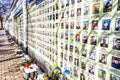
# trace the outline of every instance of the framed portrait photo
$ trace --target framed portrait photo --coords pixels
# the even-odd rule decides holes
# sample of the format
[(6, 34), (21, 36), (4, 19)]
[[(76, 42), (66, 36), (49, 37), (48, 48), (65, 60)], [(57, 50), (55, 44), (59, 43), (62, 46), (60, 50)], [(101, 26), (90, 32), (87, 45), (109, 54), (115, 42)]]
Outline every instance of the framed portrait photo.
[(82, 56), (85, 57), (87, 56), (87, 49), (83, 48), (82, 51)]
[(97, 30), (98, 28), (98, 20), (94, 20), (93, 19), (92, 24), (91, 30)]
[(117, 18), (115, 24), (115, 29), (116, 31), (120, 31), (120, 18)]
[(85, 62), (81, 62), (81, 69), (86, 70), (86, 63)]
[(87, 43), (88, 40), (88, 36), (87, 35), (83, 35), (82, 37), (82, 41), (83, 43)]
[(110, 30), (110, 26), (111, 20), (109, 19), (105, 19), (103, 20), (102, 21), (102, 30)]
[(91, 6), (87, 5), (85, 6), (84, 7), (84, 15), (89, 15), (90, 11), (90, 7)]
[(79, 66), (79, 59), (75, 58), (74, 61), (74, 65)]
[(107, 48), (108, 47), (108, 43), (109, 41), (107, 37), (102, 37), (101, 39), (100, 46), (102, 47), (106, 47)]
[(106, 71), (102, 69), (98, 68), (98, 77), (103, 80), (107, 79), (106, 78)]
[(80, 42), (80, 34), (76, 34), (75, 36), (75, 40), (76, 42)]
[(86, 79), (84, 74), (82, 72), (80, 75), (80, 80), (85, 80)]
[(113, 49), (118, 50), (120, 50), (120, 38), (114, 38), (113, 43)]
[(96, 52), (92, 50), (91, 49), (89, 56), (90, 59), (95, 60), (96, 58)]
[(97, 37), (95, 36), (91, 36), (90, 44), (92, 45), (96, 45), (97, 43)]
[(100, 54), (99, 57), (99, 62), (105, 64), (107, 63), (107, 58), (106, 54)]
[(84, 21), (83, 24), (83, 28), (84, 30), (88, 30), (89, 25), (89, 21)]
[(104, 1), (103, 6), (103, 12), (111, 12), (112, 11), (112, 7), (113, 1), (111, 0), (106, 0), (108, 1)]
[(100, 3), (95, 3), (97, 4), (93, 4), (92, 14), (93, 13), (94, 14), (98, 14), (99, 12), (100, 7)]
[(117, 10), (120, 10), (120, 0), (118, 0), (118, 3)]
[(77, 8), (77, 16), (81, 16), (81, 8)]
[(95, 66), (91, 64), (89, 64), (88, 67), (89, 73), (94, 75), (95, 71)]
[(120, 70), (120, 58), (118, 57), (112, 56), (111, 66), (116, 69)]

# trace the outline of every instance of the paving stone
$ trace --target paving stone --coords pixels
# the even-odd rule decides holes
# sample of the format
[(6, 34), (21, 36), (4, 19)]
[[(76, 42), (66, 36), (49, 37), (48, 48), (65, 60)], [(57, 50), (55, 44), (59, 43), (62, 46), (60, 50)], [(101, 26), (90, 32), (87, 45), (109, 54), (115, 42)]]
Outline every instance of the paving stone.
[[(14, 45), (10, 45), (8, 41), (6, 34), (5, 36), (0, 36), (0, 80), (24, 80), (23, 76), (20, 69), (21, 64), (19, 64), (25, 61), (26, 60), (22, 57), (17, 57), (17, 59), (14, 51), (15, 48)], [(0, 30), (0, 34), (5, 34), (5, 31), (4, 30)]]

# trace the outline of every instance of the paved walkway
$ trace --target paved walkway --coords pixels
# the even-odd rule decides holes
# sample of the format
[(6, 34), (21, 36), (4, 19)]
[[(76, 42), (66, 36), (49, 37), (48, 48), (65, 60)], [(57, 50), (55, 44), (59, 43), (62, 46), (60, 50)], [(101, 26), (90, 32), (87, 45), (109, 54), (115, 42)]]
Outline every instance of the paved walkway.
[(24, 60), (24, 58), (22, 57), (18, 57), (14, 54), (15, 52), (14, 51), (14, 47), (11, 45), (9, 43), (7, 39), (7, 36), (5, 35), (1, 35), (1, 34), (5, 34), (5, 31), (4, 30), (0, 30), (0, 76), (0, 80), (24, 80), (23, 76), (20, 69), (21, 64)]

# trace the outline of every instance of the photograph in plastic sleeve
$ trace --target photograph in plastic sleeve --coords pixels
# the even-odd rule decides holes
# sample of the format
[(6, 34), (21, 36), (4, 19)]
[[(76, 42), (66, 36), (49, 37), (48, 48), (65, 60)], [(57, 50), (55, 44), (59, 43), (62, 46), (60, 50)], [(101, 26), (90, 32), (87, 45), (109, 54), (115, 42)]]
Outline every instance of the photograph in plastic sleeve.
[(89, 22), (90, 21), (84, 21), (83, 24), (83, 28), (84, 30), (88, 30)]
[(71, 0), (71, 5), (74, 5), (75, 4), (75, 0)]
[(88, 71), (89, 69), (89, 73), (94, 75), (95, 71), (95, 66), (91, 64), (89, 64), (88, 69), (89, 67)]
[(65, 52), (64, 56), (64, 60), (68, 61), (66, 60), (68, 60), (68, 56)]
[(81, 8), (77, 8), (77, 16), (81, 16)]
[(93, 19), (92, 24), (91, 30), (97, 30), (98, 28), (98, 20), (94, 20)]
[(69, 23), (67, 21), (65, 24), (65, 29), (69, 29)]
[(108, 1), (104, 1), (103, 6), (103, 12), (111, 12), (112, 11), (112, 7), (113, 1), (111, 0), (106, 0)]
[(64, 23), (62, 21), (61, 25), (61, 29), (64, 29)]
[(68, 46), (71, 48), (69, 49), (71, 53), (72, 51), (73, 53), (73, 45)]
[(52, 28), (52, 23), (50, 23), (50, 28)]
[(120, 58), (112, 56), (112, 59), (111, 66), (116, 69), (120, 70)]
[(69, 5), (70, 0), (66, 0), (66, 6), (70, 6)]
[(76, 29), (80, 29), (81, 25), (80, 27), (80, 21), (76, 21)]
[(79, 3), (83, 0), (77, 0), (77, 3)]
[(55, 48), (52, 48), (52, 52), (53, 54), (55, 50), (53, 49)]
[(63, 63), (64, 62), (60, 61), (60, 66), (63, 67)]
[(120, 50), (120, 38), (114, 38), (113, 42), (114, 40), (113, 45), (113, 49), (118, 50)]
[(102, 37), (100, 44), (101, 47), (106, 47), (107, 48), (108, 47), (108, 43), (109, 41), (107, 37)]
[(87, 43), (88, 37), (87, 35), (83, 35), (82, 37), (82, 41), (83, 43)]
[(61, 8), (64, 8), (65, 4), (64, 5), (64, 0), (59, 1), (61, 2)]
[(99, 58), (99, 62), (105, 64), (107, 63), (107, 58), (105, 54), (100, 54)]
[(58, 19), (58, 13), (56, 13), (56, 19)]
[(84, 7), (84, 15), (89, 15), (90, 11), (90, 7), (91, 6), (87, 5), (85, 6)]
[(85, 76), (82, 72), (80, 75), (80, 80), (85, 80)]
[(74, 41), (74, 33), (70, 33), (70, 41)]
[(80, 42), (80, 34), (76, 34), (75, 36), (75, 40), (76, 42)]
[[(54, 31), (52, 35), (55, 36), (56, 35)], [(54, 24), (53, 23), (53, 25), (54, 25)]]
[(105, 80), (106, 76), (106, 71), (102, 69), (98, 68), (98, 77), (103, 80)]
[[(55, 28), (55, 24), (53, 24), (53, 30)], [(55, 16), (54, 14), (53, 16)]]
[(81, 62), (81, 69), (86, 70), (86, 63), (85, 62)]
[(66, 31), (65, 35), (65, 39), (68, 40), (68, 33)]
[(114, 75), (115, 74), (110, 74), (110, 80), (120, 80), (120, 76)]
[(118, 5), (117, 10), (120, 10), (120, 0), (118, 0)]
[(64, 17), (69, 18), (69, 10), (66, 11), (66, 16)]
[(60, 56), (63, 61), (63, 52), (61, 52)]
[(51, 16), (50, 14), (50, 20), (54, 19), (53, 18), (52, 14)]
[(64, 12), (63, 11), (61, 17), (63, 20), (64, 16)]
[(116, 31), (120, 31), (120, 18), (117, 18), (115, 24), (115, 29)]
[(64, 33), (61, 33), (61, 39), (65, 38), (64, 37)]
[(53, 11), (55, 11), (55, 6), (53, 4)]
[(75, 10), (73, 8), (71, 11), (71, 17), (74, 17), (75, 15)]
[(79, 54), (79, 47), (77, 46), (75, 46), (75, 53)]
[(110, 28), (110, 21), (111, 23), (110, 19), (106, 19), (102, 20), (102, 30), (109, 30)]
[(93, 60), (97, 59), (96, 58), (96, 52), (92, 50), (91, 52), (90, 50), (89, 58)]
[(48, 20), (50, 20), (50, 16), (48, 16)]
[(59, 9), (59, 6), (57, 2), (56, 5), (56, 10)]
[(59, 23), (57, 21), (55, 25), (57, 26), (55, 27), (59, 27)]
[(65, 44), (65, 50), (68, 50), (68, 44)]
[(69, 62), (72, 63), (73, 61), (73, 57), (71, 56), (69, 56)]
[(62, 41), (61, 43), (61, 48), (62, 50), (64, 45)]
[(64, 69), (67, 69), (67, 65), (68, 64), (64, 63)]
[(97, 43), (97, 37), (95, 36), (91, 36), (90, 44), (92, 45), (96, 45)]
[(79, 59), (75, 58), (74, 63), (75, 66), (79, 66)]
[(93, 4), (93, 14), (98, 14), (99, 12), (100, 7), (100, 3), (95, 3), (97, 4)]
[(74, 29), (74, 21), (71, 21), (70, 24), (70, 29)]
[(87, 56), (87, 49), (83, 48), (82, 51), (82, 56), (85, 57)]
[(50, 56), (50, 61), (51, 59), (51, 54)]
[(78, 77), (78, 68), (76, 67), (74, 67), (74, 76), (77, 77)]

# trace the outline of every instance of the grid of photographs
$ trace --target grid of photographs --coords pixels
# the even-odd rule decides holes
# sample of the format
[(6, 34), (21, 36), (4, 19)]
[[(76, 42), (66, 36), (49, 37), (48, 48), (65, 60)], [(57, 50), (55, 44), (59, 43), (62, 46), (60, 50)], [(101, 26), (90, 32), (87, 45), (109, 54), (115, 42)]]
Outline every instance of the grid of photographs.
[[(29, 21), (28, 24), (29, 27), (28, 30), (29, 31), (28, 36), (29, 41), (28, 44), (33, 47), (34, 45), (35, 44), (37, 45), (36, 50), (42, 54), (50, 63), (59, 63), (57, 64), (61, 67), (61, 71), (66, 69), (70, 70), (70, 76), (74, 77), (75, 80), (108, 80), (107, 75), (108, 74), (111, 80), (114, 80), (114, 76), (119, 80), (119, 74), (117, 74), (118, 76), (110, 74), (110, 76), (108, 72), (111, 69), (120, 71), (119, 63), (120, 61), (120, 56), (118, 56), (118, 55), (120, 51), (120, 39), (119, 35), (120, 27), (120, 20), (119, 16), (113, 18), (114, 13), (113, 15), (112, 12), (116, 9), (118, 13), (120, 9), (120, 0), (117, 0), (117, 4), (115, 8), (113, 9), (115, 1), (116, 0), (63, 0), (49, 0), (51, 1), (47, 0), (44, 1), (38, 5), (37, 9), (36, 9), (32, 11), (30, 20), (32, 20), (32, 22)], [(109, 52), (111, 49), (116, 52), (115, 56), (110, 57)], [(94, 77), (94, 78), (89, 78), (86, 76), (90, 76)], [(104, 69), (107, 65), (108, 69)], [(112, 64), (109, 66), (108, 62)], [(35, 39), (38, 41), (35, 43)], [(103, 53), (99, 52), (103, 51)], [(96, 74), (99, 76), (95, 77), (97, 75)], [(34, 17), (37, 16), (36, 18)], [(97, 67), (99, 66), (100, 68)], [(80, 72), (83, 71), (82, 73)]]
[(19, 15), (15, 20), (15, 24), (14, 22), (15, 28), (14, 32), (17, 34), (14, 34), (19, 41), (23, 43), (24, 43), (24, 38), (23, 25), (23, 14)]

